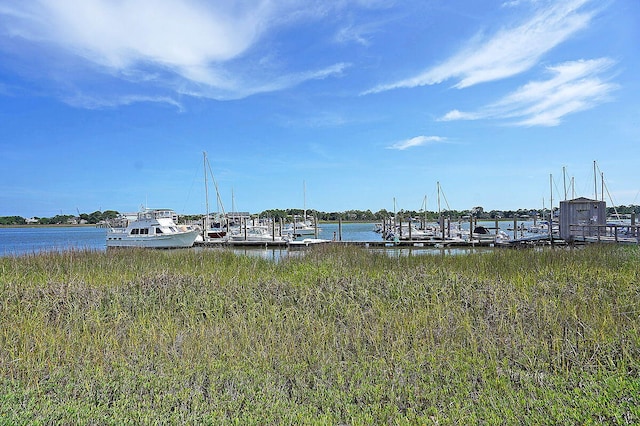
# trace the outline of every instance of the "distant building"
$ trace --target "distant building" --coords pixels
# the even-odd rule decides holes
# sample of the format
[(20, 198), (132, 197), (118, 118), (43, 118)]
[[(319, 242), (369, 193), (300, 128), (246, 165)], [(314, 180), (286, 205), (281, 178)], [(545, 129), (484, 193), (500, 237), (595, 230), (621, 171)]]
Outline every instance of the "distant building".
[(227, 219), (231, 220), (235, 220), (250, 219), (252, 215), (248, 212), (227, 212), (226, 215)]
[(574, 237), (591, 236), (597, 236), (599, 232), (604, 231), (598, 225), (606, 226), (606, 202), (581, 197), (572, 200), (560, 201), (559, 226), (560, 238), (566, 241), (572, 241)]

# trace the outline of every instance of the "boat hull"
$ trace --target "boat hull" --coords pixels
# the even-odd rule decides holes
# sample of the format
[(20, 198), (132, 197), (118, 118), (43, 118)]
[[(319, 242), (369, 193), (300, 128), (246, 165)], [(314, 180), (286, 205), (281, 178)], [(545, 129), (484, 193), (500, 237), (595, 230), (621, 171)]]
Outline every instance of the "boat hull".
[(199, 234), (198, 230), (192, 230), (184, 232), (171, 234), (141, 235), (128, 235), (123, 232), (107, 232), (106, 247), (127, 247), (150, 248), (185, 248), (192, 247)]

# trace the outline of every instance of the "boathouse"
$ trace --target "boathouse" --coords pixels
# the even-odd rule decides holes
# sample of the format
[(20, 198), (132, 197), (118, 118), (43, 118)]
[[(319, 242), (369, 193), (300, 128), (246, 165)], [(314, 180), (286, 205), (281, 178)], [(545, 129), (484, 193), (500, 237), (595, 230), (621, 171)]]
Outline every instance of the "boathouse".
[(560, 201), (560, 207), (559, 228), (560, 238), (568, 242), (572, 241), (577, 237), (590, 237), (597, 236), (606, 226), (606, 202), (581, 197), (572, 200)]

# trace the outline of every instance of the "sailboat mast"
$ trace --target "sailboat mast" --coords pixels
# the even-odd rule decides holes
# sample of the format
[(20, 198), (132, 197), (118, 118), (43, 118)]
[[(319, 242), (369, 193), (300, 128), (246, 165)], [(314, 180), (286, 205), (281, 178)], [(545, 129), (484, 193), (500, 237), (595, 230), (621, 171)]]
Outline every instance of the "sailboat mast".
[(423, 229), (426, 229), (427, 217), (427, 195), (424, 196), (423, 206), (424, 218)]
[(596, 200), (598, 199), (597, 180), (596, 166), (596, 162), (595, 159), (593, 163), (594, 177), (594, 199)]
[(563, 166), (563, 176), (564, 194), (564, 199), (566, 202), (567, 198), (567, 194), (566, 177), (566, 167)]
[(209, 204), (208, 191), (207, 168), (207, 156), (206, 152), (203, 152), (203, 162), (204, 174), (205, 196), (206, 212), (204, 225), (205, 229), (205, 237), (209, 229)]

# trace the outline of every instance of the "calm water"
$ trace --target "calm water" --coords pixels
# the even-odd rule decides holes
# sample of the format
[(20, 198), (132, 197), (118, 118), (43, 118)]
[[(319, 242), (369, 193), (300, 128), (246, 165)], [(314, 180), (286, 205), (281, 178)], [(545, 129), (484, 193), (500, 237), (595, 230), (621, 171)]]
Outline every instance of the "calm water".
[[(21, 255), (52, 251), (61, 251), (73, 249), (85, 249), (101, 251), (106, 250), (106, 229), (91, 227), (38, 227), (30, 228), (18, 227), (14, 228), (8, 227), (0, 227), (0, 256)], [(355, 224), (342, 224), (342, 240), (347, 241), (372, 241), (381, 239), (380, 235), (373, 231), (375, 225), (367, 223), (359, 223)], [(332, 239), (334, 231), (339, 236), (339, 224), (324, 224), (320, 227), (319, 238)], [(245, 249), (235, 249), (240, 253), (254, 254), (265, 250)], [(269, 252), (277, 252), (272, 255), (279, 258), (278, 252), (287, 250), (283, 249), (274, 250), (270, 249)]]
[[(23, 255), (51, 251), (63, 251), (73, 249), (84, 249), (102, 251), (106, 250), (106, 229), (91, 227), (45, 227), (23, 228), (0, 227), (0, 256)], [(341, 231), (343, 241), (381, 241), (381, 236), (373, 231), (374, 223), (343, 223)], [(467, 253), (470, 249), (440, 249), (398, 248), (379, 249), (393, 256), (402, 256), (435, 252), (433, 251), (452, 253), (462, 252)], [(278, 259), (284, 256), (288, 251), (284, 249), (257, 249), (253, 248), (245, 249), (237, 248), (232, 251), (242, 254)], [(335, 223), (321, 225), (318, 238), (332, 240), (335, 234), (338, 239), (340, 233), (339, 225)], [(505, 229), (514, 224), (511, 222), (500, 222), (500, 227)], [(483, 226), (494, 226), (494, 222), (482, 222)], [(469, 224), (463, 222), (462, 225), (468, 229)]]
[(49, 251), (61, 251), (75, 249), (106, 250), (106, 230), (93, 227), (50, 227), (20, 228), (0, 227), (0, 256), (30, 254)]

